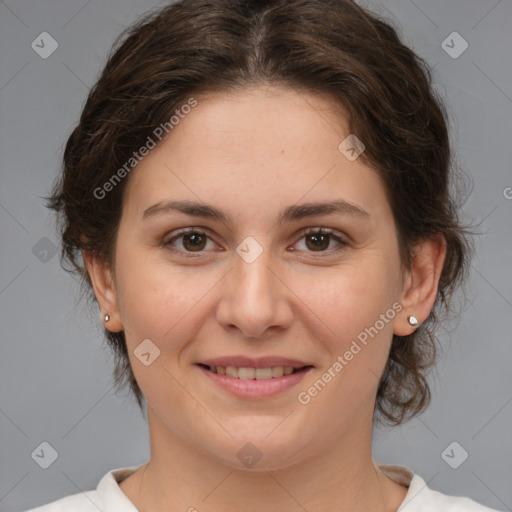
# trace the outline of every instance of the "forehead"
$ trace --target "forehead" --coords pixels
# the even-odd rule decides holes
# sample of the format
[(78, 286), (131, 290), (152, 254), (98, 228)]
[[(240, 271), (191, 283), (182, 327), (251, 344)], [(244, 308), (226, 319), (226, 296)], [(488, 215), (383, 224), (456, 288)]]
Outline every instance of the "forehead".
[(265, 154), (281, 154), (292, 148), (295, 155), (303, 147), (306, 139), (311, 142), (306, 143), (307, 148), (322, 139), (323, 150), (329, 145), (338, 146), (339, 137), (348, 131), (348, 118), (344, 107), (330, 96), (292, 89), (284, 86), (255, 86), (250, 88), (221, 93), (205, 94), (197, 98), (198, 105), (191, 114), (188, 122), (181, 125), (181, 131), (189, 137), (191, 145), (201, 143), (210, 146), (209, 151), (215, 151), (222, 146), (222, 154), (226, 150), (225, 145), (231, 143), (230, 155), (247, 158), (252, 156), (255, 160), (257, 150), (265, 147)]
[(351, 161), (339, 151), (339, 145), (349, 134), (348, 119), (344, 108), (329, 96), (297, 91), (285, 87), (264, 86), (230, 92), (195, 96), (197, 104), (173, 129), (167, 138), (148, 154), (132, 172), (126, 198), (140, 212), (168, 195), (175, 199), (188, 199), (210, 203), (214, 200), (222, 206), (232, 206), (240, 210), (258, 212), (258, 206), (268, 209), (276, 205), (297, 203), (300, 199), (315, 201), (347, 195), (350, 202), (376, 203), (380, 198), (385, 200), (383, 186), (376, 172), (368, 168), (358, 159)]

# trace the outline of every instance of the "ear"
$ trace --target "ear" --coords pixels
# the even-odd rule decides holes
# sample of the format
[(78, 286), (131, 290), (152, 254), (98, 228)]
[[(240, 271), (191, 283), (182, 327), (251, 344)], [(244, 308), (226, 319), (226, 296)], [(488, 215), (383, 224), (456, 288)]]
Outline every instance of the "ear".
[[(123, 330), (123, 326), (121, 322), (117, 300), (117, 294), (112, 272), (106, 262), (97, 255), (82, 250), (82, 256), (92, 283), (93, 289), (100, 308), (100, 317), (106, 328), (112, 332), (118, 332)], [(110, 319), (106, 323), (104, 315), (109, 315)]]
[(437, 296), (438, 286), (446, 255), (446, 242), (444, 237), (441, 235), (431, 239), (425, 239), (415, 245), (413, 251), (413, 257), (411, 268), (407, 270), (399, 302), (403, 307), (394, 324), (394, 334), (401, 336), (411, 335), (416, 328), (410, 325), (408, 319), (411, 315), (417, 318), (418, 325), (425, 321), (429, 315)]

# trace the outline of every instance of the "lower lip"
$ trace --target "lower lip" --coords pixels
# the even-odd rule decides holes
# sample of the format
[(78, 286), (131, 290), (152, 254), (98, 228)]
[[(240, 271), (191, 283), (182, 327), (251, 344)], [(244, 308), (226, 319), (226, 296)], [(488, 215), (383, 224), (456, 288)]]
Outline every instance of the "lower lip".
[(209, 378), (218, 385), (236, 396), (243, 398), (264, 398), (276, 395), (283, 391), (292, 387), (299, 383), (309, 371), (313, 367), (308, 367), (294, 373), (270, 379), (262, 380), (251, 379), (247, 380), (240, 379), (218, 374), (198, 365), (199, 369)]

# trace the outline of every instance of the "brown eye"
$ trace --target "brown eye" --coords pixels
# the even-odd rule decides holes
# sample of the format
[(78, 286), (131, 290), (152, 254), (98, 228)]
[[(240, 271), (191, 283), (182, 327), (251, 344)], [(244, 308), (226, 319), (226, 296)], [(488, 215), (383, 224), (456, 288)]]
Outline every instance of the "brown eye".
[(198, 253), (205, 252), (205, 249), (208, 249), (208, 243), (215, 245), (213, 241), (204, 232), (193, 229), (189, 229), (179, 233), (163, 242), (163, 246), (174, 252), (189, 253)]
[[(320, 228), (311, 228), (304, 232), (299, 244), (304, 240), (304, 247), (299, 249), (308, 252), (315, 252), (319, 253), (326, 252), (330, 253), (344, 248), (348, 243), (340, 236), (335, 235), (331, 230)], [(332, 248), (332, 242), (336, 243)]]
[(183, 246), (186, 250), (193, 251), (201, 251), (205, 246), (207, 237), (199, 233), (193, 233), (182, 235), (183, 241)]
[(306, 236), (306, 246), (310, 249), (315, 251), (318, 250), (324, 250), (328, 248), (330, 240), (330, 234), (311, 234)]

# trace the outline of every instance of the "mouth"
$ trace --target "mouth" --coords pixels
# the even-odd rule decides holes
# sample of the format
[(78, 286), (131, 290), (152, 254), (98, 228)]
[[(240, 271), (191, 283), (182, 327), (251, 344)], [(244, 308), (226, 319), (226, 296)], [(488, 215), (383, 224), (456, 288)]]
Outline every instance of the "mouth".
[(232, 366), (208, 365), (200, 363), (197, 365), (208, 371), (213, 373), (235, 379), (246, 380), (268, 380), (280, 378), (284, 376), (290, 375), (308, 370), (313, 367), (311, 365), (307, 365), (299, 367), (287, 366), (274, 366), (254, 368), (256, 367)]
[(241, 399), (263, 399), (276, 396), (298, 385), (306, 375), (314, 366), (299, 361), (282, 358), (270, 358), (252, 359), (244, 357), (228, 357), (196, 363), (196, 366), (208, 381), (209, 385), (214, 384), (215, 388)]

